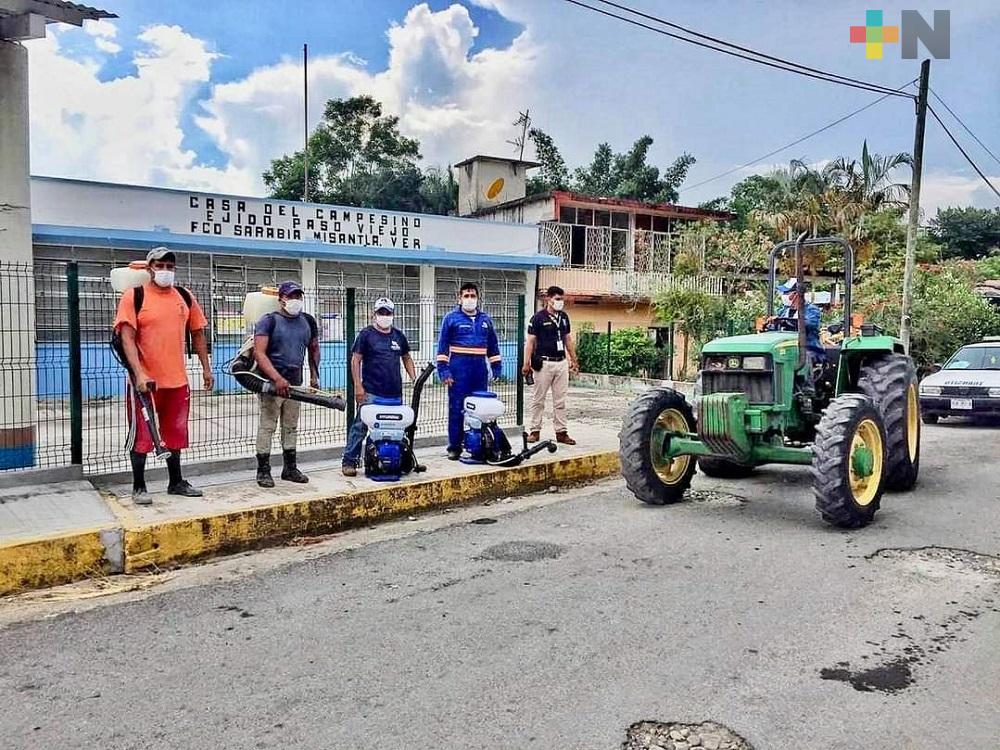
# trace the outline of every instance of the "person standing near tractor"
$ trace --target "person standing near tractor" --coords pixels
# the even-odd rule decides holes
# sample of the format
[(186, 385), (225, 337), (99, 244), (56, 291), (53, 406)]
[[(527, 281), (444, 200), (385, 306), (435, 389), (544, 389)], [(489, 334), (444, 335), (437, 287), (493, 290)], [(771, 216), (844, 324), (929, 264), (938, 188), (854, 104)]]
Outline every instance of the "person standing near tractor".
[(281, 479), (296, 483), (308, 483), (308, 477), (297, 468), (297, 429), (302, 403), (287, 398), (290, 386), (300, 386), (303, 380), (303, 364), (308, 351), (311, 388), (318, 388), (320, 352), (318, 340), (318, 327), (314, 318), (303, 310), (303, 289), (296, 281), (285, 281), (278, 288), (279, 310), (262, 316), (256, 324), (254, 332), (254, 354), (257, 365), (262, 375), (272, 381), (277, 395), (259, 394), (260, 412), (256, 445), (257, 469), (256, 479), (259, 486), (266, 488), (274, 487), (270, 464), (270, 454), (274, 432), (280, 419), (283, 462)]
[(458, 296), (458, 305), (443, 318), (437, 349), (437, 365), (438, 377), (449, 388), (448, 459), (457, 460), (462, 454), (464, 424), (463, 410), (465, 400), (472, 392), (487, 390), (490, 369), (495, 380), (502, 374), (502, 360), (497, 336), (493, 322), (489, 315), (479, 309), (479, 290), (476, 284), (467, 281), (461, 286)]
[[(363, 329), (357, 336), (352, 348), (350, 364), (355, 390), (355, 399), (359, 407), (380, 400), (402, 402), (402, 380), (400, 372), (401, 363), (412, 382), (416, 377), (415, 366), (410, 351), (410, 346), (405, 334), (393, 325), (395, 305), (391, 299), (384, 297), (375, 300), (371, 325)], [(367, 428), (361, 417), (359, 408), (355, 420), (350, 429), (342, 461), (342, 473), (349, 477), (356, 476)]]
[(546, 307), (532, 316), (529, 323), (525, 345), (523, 374), (527, 376), (534, 371), (534, 387), (530, 408), (529, 443), (539, 442), (546, 396), (551, 390), (553, 407), (553, 422), (557, 443), (575, 446), (576, 442), (568, 433), (566, 417), (566, 401), (570, 371), (576, 372), (578, 368), (575, 345), (571, 335), (570, 317), (564, 312), (564, 290), (557, 286), (550, 286), (545, 293)]
[(186, 368), (185, 341), (188, 333), (201, 364), (204, 389), (211, 391), (214, 385), (205, 332), (208, 322), (198, 302), (188, 290), (175, 285), (176, 256), (167, 247), (156, 247), (147, 254), (147, 263), (150, 280), (142, 286), (127, 290), (120, 299), (114, 324), (127, 363), (132, 374), (126, 389), (127, 448), (129, 452), (133, 476), (133, 502), (139, 506), (153, 503), (145, 482), (146, 456), (155, 448), (148, 424), (139, 414), (143, 408), (138, 394), (148, 394), (156, 414), (162, 447), (167, 449), (168, 494), (199, 498), (203, 493), (182, 478), (180, 452), (189, 446), (188, 425), (191, 397)]

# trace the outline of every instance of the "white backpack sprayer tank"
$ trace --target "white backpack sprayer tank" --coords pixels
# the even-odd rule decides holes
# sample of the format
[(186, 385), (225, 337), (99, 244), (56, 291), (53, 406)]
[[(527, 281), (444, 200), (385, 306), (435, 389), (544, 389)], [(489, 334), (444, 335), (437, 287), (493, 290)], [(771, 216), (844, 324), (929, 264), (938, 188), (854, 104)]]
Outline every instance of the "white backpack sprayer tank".
[(542, 441), (529, 449), (527, 442), (527, 433), (523, 434), (523, 451), (513, 455), (510, 443), (497, 422), (505, 414), (505, 405), (495, 392), (487, 391), (477, 391), (469, 395), (463, 402), (464, 426), (463, 448), (466, 454), (460, 459), (463, 463), (505, 466), (515, 466), (544, 449), (553, 454), (557, 448), (553, 441)]
[(414, 467), (408, 459), (409, 448), (407, 440), (407, 430), (415, 423), (415, 414), (410, 406), (401, 404), (397, 399), (376, 399), (375, 403), (365, 404), (360, 409), (360, 418), (368, 429), (364, 460), (366, 476), (376, 481), (395, 481)]

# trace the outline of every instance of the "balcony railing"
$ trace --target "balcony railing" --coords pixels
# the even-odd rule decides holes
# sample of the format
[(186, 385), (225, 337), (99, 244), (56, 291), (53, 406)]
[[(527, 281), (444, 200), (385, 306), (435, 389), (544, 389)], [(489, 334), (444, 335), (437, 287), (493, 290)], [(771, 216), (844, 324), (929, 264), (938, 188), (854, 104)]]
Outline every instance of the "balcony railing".
[(563, 287), (567, 293), (603, 296), (651, 297), (661, 290), (672, 288), (690, 288), (721, 296), (723, 289), (723, 278), (705, 275), (677, 277), (671, 274), (672, 256), (680, 248), (681, 238), (673, 233), (571, 225), (558, 222), (542, 222), (539, 226), (539, 246), (542, 253), (562, 258), (562, 266), (542, 270), (539, 281), (541, 287), (552, 284)]
[(643, 298), (652, 298), (658, 292), (673, 288), (693, 289), (720, 296), (723, 292), (723, 278), (705, 275), (689, 276), (676, 276), (671, 274), (651, 272), (647, 273), (582, 267), (548, 267), (539, 272), (539, 287), (544, 288), (551, 285), (561, 286), (567, 294)]

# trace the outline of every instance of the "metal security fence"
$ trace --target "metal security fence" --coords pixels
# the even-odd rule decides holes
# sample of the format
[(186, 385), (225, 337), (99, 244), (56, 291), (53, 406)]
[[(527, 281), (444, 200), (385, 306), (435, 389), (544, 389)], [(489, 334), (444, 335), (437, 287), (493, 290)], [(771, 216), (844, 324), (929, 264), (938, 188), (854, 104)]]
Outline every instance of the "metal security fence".
[[(103, 269), (74, 261), (36, 262), (32, 264), (0, 264), (0, 471), (81, 465), (85, 474), (105, 474), (126, 470), (125, 373), (110, 351), (109, 340), (119, 301)], [(300, 450), (342, 448), (354, 410), (348, 370), (349, 352), (357, 331), (369, 324), (374, 300), (387, 295), (396, 303), (396, 325), (408, 336), (417, 370), (434, 358), (441, 318), (454, 304), (454, 293), (421, 298), (418, 276), (383, 265), (370, 274), (353, 267), (337, 272), (328, 268), (317, 274), (318, 286), (306, 290), (306, 308), (319, 323), (321, 388), (343, 393), (351, 406), (346, 413), (303, 404), (298, 440)], [(218, 272), (220, 264), (214, 264), (211, 274), (185, 274), (182, 283), (201, 306), (209, 322), (207, 332), (215, 385), (211, 392), (203, 390), (201, 367), (193, 350), (189, 352), (187, 367), (192, 396), (187, 461), (211, 461), (253, 456), (259, 410), (257, 396), (242, 389), (228, 373), (227, 365), (250, 334), (241, 314), (246, 293), (260, 290), (260, 280)], [(520, 353), (523, 349), (523, 288), (494, 283), (492, 293), (483, 300), (497, 325), (504, 361), (503, 379), (493, 385), (508, 405), (505, 425), (521, 423)], [(427, 383), (421, 402), (419, 435), (443, 435), (447, 428), (447, 391), (435, 378)], [(404, 399), (409, 400), (412, 386), (404, 375)], [(467, 276), (485, 287), (479, 271)]]

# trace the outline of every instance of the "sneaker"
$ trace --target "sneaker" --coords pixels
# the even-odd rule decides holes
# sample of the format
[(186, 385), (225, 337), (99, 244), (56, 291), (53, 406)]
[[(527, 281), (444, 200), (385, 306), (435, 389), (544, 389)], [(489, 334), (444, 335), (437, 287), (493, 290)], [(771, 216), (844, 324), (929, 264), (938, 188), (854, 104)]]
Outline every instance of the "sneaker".
[(457, 449), (449, 448), (447, 451), (447, 456), (449, 460), (458, 460), (462, 453), (461, 449)]
[(132, 495), (132, 500), (135, 505), (151, 505), (153, 501), (151, 496), (145, 488), (141, 489), (133, 490)]
[(352, 464), (343, 464), (342, 469), (342, 474), (347, 477), (353, 477), (357, 476), (357, 467)]
[(570, 437), (568, 433), (564, 431), (556, 433), (556, 442), (561, 444), (570, 445), (576, 445), (577, 441)]
[(202, 497), (204, 492), (194, 487), (187, 480), (182, 480), (176, 484), (169, 486), (167, 490), (168, 494), (177, 495), (188, 497)]
[(528, 435), (527, 440), (528, 443), (535, 443), (539, 442), (540, 438), (540, 431), (536, 430), (532, 430)]

